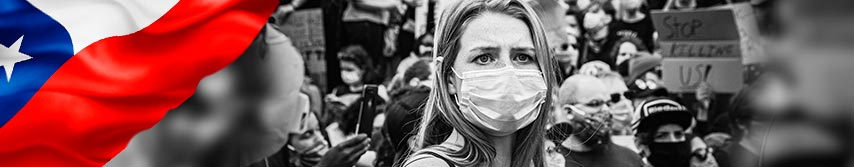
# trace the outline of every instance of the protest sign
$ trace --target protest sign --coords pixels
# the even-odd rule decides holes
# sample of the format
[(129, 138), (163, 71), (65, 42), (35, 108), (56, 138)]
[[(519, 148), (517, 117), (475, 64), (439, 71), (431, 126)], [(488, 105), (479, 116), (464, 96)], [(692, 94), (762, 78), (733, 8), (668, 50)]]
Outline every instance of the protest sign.
[(659, 34), (660, 52), (663, 57), (663, 76), (666, 88), (673, 92), (694, 92), (699, 82), (709, 82), (716, 92), (729, 93), (737, 92), (743, 84), (743, 70), (742, 64), (749, 64), (756, 63), (762, 53), (761, 48), (757, 45), (758, 35), (758, 29), (756, 24), (755, 15), (750, 5), (744, 3), (720, 7), (687, 11), (656, 11), (652, 13), (653, 23)]
[(694, 92), (701, 82), (708, 82), (715, 92), (728, 93), (733, 93), (739, 91), (743, 85), (742, 67), (741, 60), (736, 58), (707, 58), (702, 61), (691, 58), (670, 58), (663, 60), (662, 70), (664, 83), (668, 90), (674, 92)]
[(732, 11), (727, 9), (715, 9), (713, 10), (675, 11), (657, 11), (652, 13), (653, 24), (658, 32), (660, 41), (686, 41), (723, 40), (738, 40), (739, 36)]
[(305, 10), (299, 10), (290, 14), (285, 18), (278, 22), (278, 27), (284, 34), (290, 38), (293, 44), (301, 53), (305, 62), (309, 75), (318, 82), (318, 87), (322, 88), (326, 88), (326, 64), (324, 54), (325, 56), (325, 39), (323, 25), (323, 14), (321, 9), (307, 9)]
[(692, 57), (699, 58), (722, 57), (742, 57), (742, 64), (753, 64), (761, 61), (764, 52), (758, 43), (759, 37), (759, 32), (756, 21), (756, 15), (749, 3), (740, 3), (713, 8), (688, 11), (654, 11), (652, 15), (653, 23), (659, 34), (659, 39), (662, 49), (662, 56), (667, 57)]

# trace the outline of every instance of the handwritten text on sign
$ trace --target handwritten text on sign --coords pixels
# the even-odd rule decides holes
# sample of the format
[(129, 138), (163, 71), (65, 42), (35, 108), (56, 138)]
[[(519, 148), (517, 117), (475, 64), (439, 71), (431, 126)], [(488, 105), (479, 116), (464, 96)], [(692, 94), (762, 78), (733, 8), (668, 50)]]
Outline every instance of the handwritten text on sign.
[(652, 15), (653, 23), (656, 29), (659, 33), (659, 41), (686, 41), (709, 40), (739, 40), (739, 35), (732, 11), (727, 9), (715, 9), (713, 10), (677, 11), (675, 12), (671, 11), (667, 12), (655, 11)]
[(676, 42), (660, 42), (661, 50), (661, 54), (665, 57), (684, 57), (703, 58), (726, 57), (730, 57), (735, 58), (740, 57), (741, 53), (740, 44), (738, 41), (680, 41)]
[(701, 59), (691, 58), (669, 58), (663, 60), (662, 69), (665, 86), (669, 91), (676, 92), (694, 92), (697, 87), (701, 82), (705, 81), (710, 83), (715, 92), (728, 93), (733, 93), (738, 91), (743, 85), (743, 81), (741, 60), (737, 58), (705, 58)]

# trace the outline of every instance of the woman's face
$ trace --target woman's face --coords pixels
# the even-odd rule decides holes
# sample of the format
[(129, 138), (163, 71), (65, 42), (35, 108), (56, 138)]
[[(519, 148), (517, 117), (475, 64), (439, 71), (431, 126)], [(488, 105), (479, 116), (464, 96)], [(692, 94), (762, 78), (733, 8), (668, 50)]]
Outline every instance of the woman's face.
[(654, 142), (657, 143), (674, 143), (686, 141), (686, 136), (685, 131), (681, 126), (674, 124), (667, 124), (659, 127), (657, 131), (655, 132), (654, 137)]
[[(459, 43), (459, 50), (453, 65), (454, 70), (459, 73), (482, 70), (503, 68), (508, 66), (518, 69), (539, 69), (535, 53), (535, 49), (530, 31), (528, 27), (523, 21), (504, 14), (487, 12), (482, 15), (472, 19), (461, 35)], [(462, 82), (459, 78), (451, 77), (454, 85)], [(455, 86), (456, 91), (459, 92), (460, 86)]]
[(358, 84), (362, 80), (363, 70), (361, 69), (355, 64), (352, 62), (342, 61), (340, 62), (341, 76), (342, 80), (345, 84), (350, 85)]

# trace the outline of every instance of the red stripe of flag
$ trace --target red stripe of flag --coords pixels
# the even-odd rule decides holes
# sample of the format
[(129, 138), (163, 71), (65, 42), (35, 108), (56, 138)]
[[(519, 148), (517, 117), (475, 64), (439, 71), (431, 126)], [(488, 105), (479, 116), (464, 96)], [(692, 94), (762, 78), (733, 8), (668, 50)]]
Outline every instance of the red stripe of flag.
[(181, 0), (169, 12), (149, 26), (134, 34), (103, 39), (87, 47), (67, 61), (11, 120), (0, 129), (0, 165), (33, 165), (44, 164), (68, 166), (102, 166), (123, 149), (134, 135), (156, 124), (168, 110), (176, 107), (193, 94), (199, 81), (204, 77), (224, 67), (241, 55), (260, 30), (279, 2), (274, 0)]

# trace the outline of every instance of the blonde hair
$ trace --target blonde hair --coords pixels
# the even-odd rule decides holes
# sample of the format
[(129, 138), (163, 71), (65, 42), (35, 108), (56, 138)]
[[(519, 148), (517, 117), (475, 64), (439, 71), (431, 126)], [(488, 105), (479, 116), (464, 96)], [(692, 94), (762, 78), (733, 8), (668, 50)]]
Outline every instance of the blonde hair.
[[(484, 166), (491, 165), (496, 154), (487, 134), (482, 131), (464, 117), (449, 92), (449, 79), (452, 75), (451, 69), (457, 56), (460, 42), (460, 37), (470, 21), (484, 13), (491, 12), (505, 14), (523, 21), (528, 27), (531, 34), (539, 67), (544, 75), (548, 87), (546, 101), (540, 108), (539, 114), (534, 122), (516, 132), (511, 166), (544, 166), (544, 131), (553, 99), (554, 88), (557, 84), (556, 63), (547, 45), (545, 32), (542, 24), (534, 9), (530, 5), (517, 0), (459, 0), (446, 7), (439, 20), (435, 37), (434, 56), (438, 63), (433, 84), (434, 89), (429, 95), (424, 113), (417, 132), (414, 150), (421, 149), (416, 154), (426, 151), (441, 152), (444, 159), (450, 160), (458, 166)], [(440, 127), (453, 127), (463, 139), (464, 143), (462, 147), (458, 149), (437, 146), (447, 139)]]

